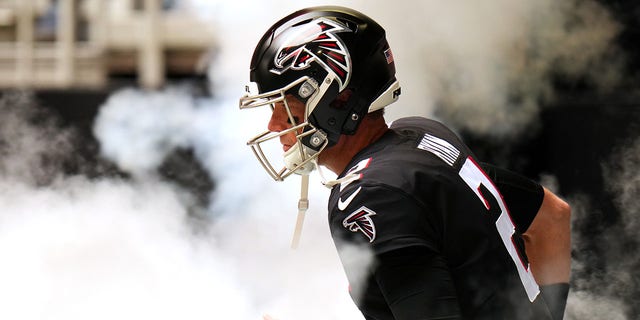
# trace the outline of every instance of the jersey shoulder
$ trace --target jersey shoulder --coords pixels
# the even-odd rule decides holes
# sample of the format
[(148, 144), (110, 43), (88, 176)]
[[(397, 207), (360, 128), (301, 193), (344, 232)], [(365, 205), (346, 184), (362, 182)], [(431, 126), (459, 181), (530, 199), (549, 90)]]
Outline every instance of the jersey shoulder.
[(388, 133), (378, 141), (361, 152), (351, 163), (344, 176), (357, 174), (361, 183), (374, 184), (383, 184), (405, 190), (411, 182), (421, 176), (436, 176), (446, 174), (456, 174), (462, 164), (471, 153), (467, 146), (459, 139), (455, 133), (439, 122), (429, 119), (418, 117), (401, 118), (393, 122)]
[(373, 144), (363, 150), (353, 159), (348, 168), (340, 177), (342, 182), (332, 190), (330, 201), (330, 210), (336, 204), (339, 196), (348, 196), (354, 190), (358, 188), (383, 188), (389, 191), (389, 197), (395, 192), (410, 197), (419, 189), (423, 191), (431, 184), (436, 184), (444, 180), (457, 180), (459, 168), (470, 153), (468, 149), (453, 132), (437, 121), (418, 117), (397, 119), (391, 126), (389, 132)]

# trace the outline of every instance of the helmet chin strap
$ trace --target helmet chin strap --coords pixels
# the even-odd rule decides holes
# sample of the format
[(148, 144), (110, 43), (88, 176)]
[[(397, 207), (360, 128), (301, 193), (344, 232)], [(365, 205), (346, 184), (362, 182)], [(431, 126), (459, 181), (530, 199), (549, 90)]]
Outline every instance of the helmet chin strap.
[(295, 173), (301, 175), (301, 182), (300, 197), (298, 203), (298, 212), (291, 245), (291, 249), (297, 249), (301, 235), (306, 212), (309, 206), (308, 195), (309, 175), (317, 166), (316, 159), (313, 159), (302, 166), (297, 165), (302, 162), (302, 157), (301, 152), (304, 150), (308, 152), (313, 152), (313, 150), (305, 146), (300, 142), (298, 142), (285, 153), (285, 165), (291, 170), (295, 169)]
[[(306, 212), (309, 206), (308, 194), (309, 178), (309, 174), (315, 169), (317, 169), (321, 177), (323, 185), (330, 187), (347, 179), (351, 178), (351, 175), (338, 180), (334, 180), (327, 182), (317, 161), (317, 157), (312, 159), (302, 166), (298, 165), (303, 162), (302, 160), (303, 156), (301, 152), (306, 151), (308, 156), (316, 155), (317, 151), (306, 146), (299, 141), (285, 153), (285, 166), (301, 176), (301, 191), (298, 203), (298, 213), (292, 240), (291, 245), (291, 249), (297, 249), (301, 235)], [(321, 141), (316, 144), (326, 143), (326, 136), (321, 136), (322, 141)]]
[(308, 196), (309, 174), (301, 174), (301, 191), (300, 198), (298, 202), (298, 213), (294, 231), (291, 246), (292, 249), (297, 249), (299, 243), (305, 216), (307, 210), (309, 205)]
[(321, 182), (326, 188), (331, 189), (336, 185), (341, 184), (344, 182), (350, 181), (359, 176), (359, 174), (354, 173), (350, 173), (341, 178), (332, 180), (328, 180), (326, 179), (324, 173), (323, 175), (324, 170), (316, 163), (316, 165), (317, 169), (322, 181)]

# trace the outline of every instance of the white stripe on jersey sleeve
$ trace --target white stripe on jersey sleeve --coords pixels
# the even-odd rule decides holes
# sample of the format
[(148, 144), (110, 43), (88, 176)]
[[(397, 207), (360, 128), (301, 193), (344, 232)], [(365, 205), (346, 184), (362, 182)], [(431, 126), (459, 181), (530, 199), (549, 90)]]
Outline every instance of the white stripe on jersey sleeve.
[(451, 166), (453, 166), (460, 154), (460, 151), (448, 142), (442, 139), (426, 133), (421, 141), (417, 147), (418, 148), (432, 153), (437, 156), (445, 162)]

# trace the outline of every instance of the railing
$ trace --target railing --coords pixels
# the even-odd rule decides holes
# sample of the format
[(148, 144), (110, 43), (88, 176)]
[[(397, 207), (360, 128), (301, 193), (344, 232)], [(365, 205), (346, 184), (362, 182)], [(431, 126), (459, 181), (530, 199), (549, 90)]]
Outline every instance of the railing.
[[(59, 0), (55, 2), (43, 0), (0, 0), (0, 88), (62, 88), (103, 87), (108, 83), (110, 74), (127, 70), (137, 76), (138, 85), (145, 88), (159, 88), (165, 81), (165, 72), (179, 60), (184, 70), (184, 61), (195, 69), (198, 62), (213, 44), (213, 37), (207, 25), (186, 12), (163, 11), (159, 0), (137, 0), (143, 5), (140, 10), (134, 8), (134, 0)], [(43, 39), (38, 33), (37, 23), (48, 14), (55, 19), (51, 37)], [(85, 36), (79, 37), (79, 32)]]

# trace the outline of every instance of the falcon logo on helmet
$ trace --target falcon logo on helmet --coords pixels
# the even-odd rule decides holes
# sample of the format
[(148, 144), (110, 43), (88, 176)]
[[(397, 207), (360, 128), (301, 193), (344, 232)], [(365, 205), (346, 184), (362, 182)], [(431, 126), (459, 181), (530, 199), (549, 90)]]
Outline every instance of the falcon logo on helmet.
[(319, 18), (300, 27), (298, 31), (287, 39), (277, 52), (274, 59), (275, 68), (269, 71), (279, 75), (290, 69), (297, 70), (302, 70), (308, 68), (314, 60), (321, 65), (330, 73), (334, 74), (338, 80), (341, 91), (345, 88), (349, 81), (351, 73), (351, 59), (345, 45), (340, 38), (335, 35), (335, 33), (342, 32), (353, 32), (346, 26), (328, 19)]
[(363, 206), (352, 213), (347, 217), (343, 221), (343, 226), (349, 230), (353, 232), (362, 232), (369, 240), (369, 242), (374, 242), (376, 235), (376, 229), (371, 216), (376, 215), (376, 213), (367, 207)]

